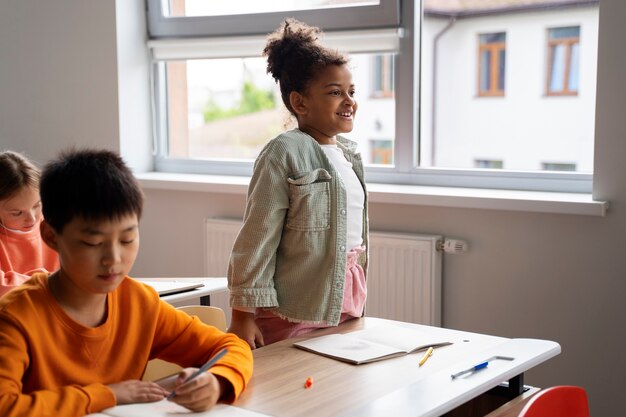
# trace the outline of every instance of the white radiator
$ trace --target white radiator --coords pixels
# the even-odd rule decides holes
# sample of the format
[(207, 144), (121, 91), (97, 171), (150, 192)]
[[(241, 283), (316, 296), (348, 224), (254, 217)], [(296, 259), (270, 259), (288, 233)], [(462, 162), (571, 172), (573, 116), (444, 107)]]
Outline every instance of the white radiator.
[[(366, 315), (408, 322), (438, 326), (441, 326), (441, 292), (442, 258), (441, 252), (437, 251), (437, 243), (443, 237), (435, 235), (406, 234), (370, 231), (370, 259), (367, 279), (368, 295), (366, 307)], [(226, 276), (231, 249), (241, 225), (241, 220), (227, 219), (206, 219), (205, 227), (206, 276)], [(224, 309), (230, 323), (230, 313), (228, 293), (211, 295), (211, 303)]]
[(368, 292), (365, 315), (428, 325), (441, 326), (441, 310), (442, 254), (437, 249), (437, 243), (443, 236), (378, 232), (370, 231), (370, 255), (367, 282)]

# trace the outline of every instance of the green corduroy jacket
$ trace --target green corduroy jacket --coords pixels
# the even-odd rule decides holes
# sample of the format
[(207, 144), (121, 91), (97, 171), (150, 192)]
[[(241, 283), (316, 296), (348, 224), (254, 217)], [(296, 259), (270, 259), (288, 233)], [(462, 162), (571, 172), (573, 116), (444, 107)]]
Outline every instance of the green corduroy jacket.
[[(315, 139), (297, 128), (284, 133), (273, 139), (264, 147), (254, 165), (254, 171), (249, 187), (244, 222), (234, 244), (229, 264), (228, 277), (231, 307), (258, 307), (273, 308), (276, 314), (291, 321), (337, 325), (341, 315), (347, 251), (346, 242), (346, 190), (340, 176)], [(363, 243), (368, 246), (367, 198), (361, 156), (355, 152), (357, 143), (339, 136), (336, 141), (354, 170), (365, 191), (363, 223)], [(359, 257), (359, 263), (367, 273), (368, 250)]]

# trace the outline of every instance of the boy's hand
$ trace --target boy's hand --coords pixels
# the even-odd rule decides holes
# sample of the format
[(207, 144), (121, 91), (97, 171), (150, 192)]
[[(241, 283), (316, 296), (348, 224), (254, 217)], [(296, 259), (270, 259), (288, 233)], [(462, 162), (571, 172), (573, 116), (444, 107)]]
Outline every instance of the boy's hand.
[(185, 382), (198, 368), (185, 368), (179, 375), (176, 381), (174, 390), (175, 394), (170, 400), (195, 412), (206, 411), (215, 405), (222, 396), (232, 386), (224, 378), (216, 376), (210, 372), (204, 372), (188, 382)]
[(227, 331), (235, 334), (249, 344), (252, 350), (253, 349), (264, 346), (264, 340), (261, 332), (254, 320), (254, 313), (250, 313), (234, 309), (232, 311), (231, 324)]
[(161, 400), (169, 393), (166, 390), (154, 382), (134, 380), (121, 381), (123, 382), (107, 385), (113, 392), (116, 398), (116, 402), (118, 405), (123, 404), (138, 403), (153, 402)]

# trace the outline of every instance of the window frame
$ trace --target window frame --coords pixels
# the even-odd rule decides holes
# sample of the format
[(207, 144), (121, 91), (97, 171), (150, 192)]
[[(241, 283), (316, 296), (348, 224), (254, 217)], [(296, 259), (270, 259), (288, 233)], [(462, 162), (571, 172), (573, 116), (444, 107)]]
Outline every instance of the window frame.
[[(478, 75), (477, 86), (478, 96), (483, 97), (501, 97), (505, 96), (506, 86), (506, 32), (495, 32), (491, 33), (485, 33), (479, 35), (479, 44), (477, 61), (478, 63)], [(483, 90), (481, 81), (483, 77), (483, 71), (488, 70), (483, 65), (482, 56), (485, 51), (491, 52), (491, 58), (488, 66), (490, 76), (488, 80), (489, 86), (487, 90)], [(500, 33), (504, 34), (505, 40), (501, 42), (495, 42), (481, 43), (480, 37), (486, 35), (495, 35)], [(505, 54), (505, 60), (503, 70), (504, 74), (500, 74), (500, 54), (503, 50)], [(503, 88), (499, 89), (499, 84), (500, 76), (502, 76), (503, 82)]]
[[(580, 49), (580, 26), (567, 26), (563, 27), (554, 27), (548, 29), (547, 44), (547, 55), (546, 94), (548, 96), (578, 96), (578, 89), (573, 91), (569, 89), (569, 84), (571, 69), (571, 64), (572, 48), (576, 43)], [(565, 52), (563, 74), (563, 89), (559, 91), (551, 91), (552, 72), (554, 61), (555, 48), (562, 44), (565, 48)], [(577, 27), (579, 31), (578, 37), (560, 38), (553, 39), (549, 36), (552, 30), (568, 28), (571, 27)]]
[(371, 64), (374, 70), (375, 77), (372, 81), (372, 84), (370, 98), (393, 98), (395, 89), (394, 84), (394, 79), (393, 75), (394, 69), (394, 57), (387, 54), (380, 54), (372, 57)]
[[(357, 40), (351, 33), (364, 34), (396, 28), (398, 53), (395, 57), (395, 72), (396, 134), (394, 144), (394, 166), (366, 166), (366, 179), (370, 183), (515, 190), (590, 193), (592, 188), (592, 174), (585, 173), (465, 169), (430, 167), (420, 167), (419, 125), (420, 115), (419, 82), (421, 62), (421, 46), (419, 36), (421, 29), (422, 1), (381, 0), (381, 7), (376, 11), (371, 9), (356, 19), (351, 18), (343, 22), (338, 9), (307, 11), (292, 13), (273, 13), (248, 15), (164, 18), (160, 11), (161, 0), (147, 0), (149, 35), (148, 47), (152, 52), (152, 66), (151, 77), (154, 143), (153, 155), (155, 171), (224, 176), (251, 176), (253, 161), (235, 160), (203, 160), (167, 157), (163, 152), (166, 147), (167, 122), (161, 117), (167, 105), (163, 96), (156, 93), (164, 91), (164, 74), (159, 70), (160, 60), (173, 59), (155, 56), (155, 44), (168, 45), (174, 52), (182, 41), (206, 52), (206, 45), (221, 45), (223, 51), (237, 52), (227, 46), (241, 43), (240, 47), (261, 52), (257, 44), (248, 42), (254, 38), (263, 42), (266, 34), (274, 30), (278, 22), (290, 16), (320, 27), (325, 33), (325, 40), (333, 35), (347, 43)], [(361, 41), (363, 49), (368, 44)], [(219, 23), (223, 19), (230, 24)]]
[(275, 30), (278, 23), (291, 16), (312, 25), (323, 27), (325, 31), (371, 29), (396, 27), (400, 26), (400, 0), (380, 0), (379, 5), (371, 5), (325, 9), (308, 10), (217, 16), (168, 17), (163, 15), (163, 3), (169, 0), (147, 0), (148, 31), (151, 39), (226, 36), (264, 35)]

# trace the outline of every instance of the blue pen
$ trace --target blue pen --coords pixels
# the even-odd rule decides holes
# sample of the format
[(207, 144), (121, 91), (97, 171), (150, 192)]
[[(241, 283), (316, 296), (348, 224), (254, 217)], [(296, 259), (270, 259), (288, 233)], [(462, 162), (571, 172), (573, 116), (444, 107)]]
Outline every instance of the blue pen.
[(513, 357), (497, 355), (489, 358), (465, 370), (456, 373), (451, 375), (453, 379), (466, 374), (475, 372), (482, 369), (486, 368), (491, 361), (499, 360), (508, 361), (513, 361), (516, 359)]
[[(204, 372), (205, 372), (219, 360), (223, 356), (227, 353), (227, 349), (225, 348), (220, 351), (200, 368), (189, 376), (184, 382), (185, 383), (195, 378)], [(173, 391), (167, 396), (167, 400), (173, 398), (177, 394)]]
[(452, 374), (451, 376), (453, 379), (463, 375), (483, 369), (487, 367), (489, 363), (489, 360), (486, 360), (469, 368), (459, 372)]

